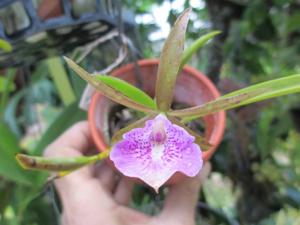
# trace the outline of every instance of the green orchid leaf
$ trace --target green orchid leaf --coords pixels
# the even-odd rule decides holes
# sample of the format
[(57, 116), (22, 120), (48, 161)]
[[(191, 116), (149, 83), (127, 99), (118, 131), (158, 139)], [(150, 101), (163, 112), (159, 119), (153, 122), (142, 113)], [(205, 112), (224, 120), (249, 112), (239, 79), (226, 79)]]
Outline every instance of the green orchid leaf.
[(184, 48), (185, 33), (187, 26), (191, 9), (187, 9), (178, 17), (164, 45), (160, 58), (158, 69), (157, 79), (156, 84), (156, 91), (155, 95), (158, 109), (162, 111), (169, 111), (173, 98), (173, 94), (181, 60)]
[(90, 156), (67, 157), (62, 158), (56, 157), (52, 158), (36, 156), (31, 156), (23, 154), (18, 154), (16, 155), (16, 159), (18, 162), (22, 167), (23, 168), (27, 170), (35, 170), (48, 171), (57, 172), (72, 171), (80, 168), (86, 165), (92, 164), (103, 159), (109, 157), (109, 152), (111, 151), (107, 150), (96, 155)]
[(207, 115), (223, 110), (228, 109), (232, 106), (241, 103), (241, 102), (257, 95), (261, 92), (256, 92), (248, 94), (245, 93), (234, 96), (232, 96), (224, 98), (221, 97), (217, 99), (199, 106), (197, 106), (180, 110), (177, 110), (169, 112), (169, 115), (180, 117), (187, 117), (189, 118), (184, 118), (181, 122), (185, 123), (194, 119)]
[(10, 92), (15, 90), (15, 85), (14, 83), (10, 81), (9, 77), (0, 76), (0, 92), (1, 94), (6, 92)]
[(142, 127), (144, 126), (146, 121), (154, 118), (157, 114), (150, 114), (140, 119), (117, 131), (113, 136), (111, 140), (112, 144), (114, 144), (119, 141), (122, 140), (123, 136), (123, 134), (135, 128)]
[(14, 159), (15, 155), (21, 151), (17, 138), (4, 121), (0, 120), (0, 135), (1, 139), (0, 144), (0, 175), (1, 179), (6, 179), (17, 183), (18, 184), (26, 185), (30, 185), (34, 183), (36, 181), (37, 177), (32, 173), (28, 173), (21, 169), (17, 163)]
[(118, 90), (115, 89), (101, 81), (101, 80), (97, 79), (82, 68), (73, 61), (70, 59), (66, 57), (64, 57), (64, 58), (69, 66), (71, 68), (83, 79), (86, 81), (99, 91), (108, 98), (118, 103), (133, 109), (140, 111), (149, 113), (154, 112), (154, 110), (139, 103), (134, 101), (128, 97)]
[(52, 57), (48, 59), (47, 58), (46, 63), (49, 69), (49, 73), (58, 91), (58, 93), (62, 101), (66, 106), (71, 104), (72, 102), (76, 101), (76, 97), (74, 91), (72, 87), (66, 71), (64, 67), (63, 62), (60, 57)]
[(221, 97), (223, 98), (235, 96), (239, 94), (246, 94), (253, 93), (260, 90), (267, 90), (263, 92), (262, 92), (258, 95), (249, 99), (244, 101), (237, 105), (238, 106), (244, 105), (276, 97), (289, 94), (300, 92), (300, 74), (295, 74), (297, 75), (292, 75), (268, 81), (257, 84), (238, 90), (227, 94)]
[(269, 81), (264, 82), (241, 89), (225, 95), (213, 101), (206, 103), (202, 105), (186, 109), (180, 110), (176, 110), (169, 113), (169, 115), (181, 117), (190, 117), (183, 120), (185, 122), (200, 117), (217, 112), (221, 110), (225, 110), (252, 103), (288, 94), (300, 92), (300, 74), (296, 74), (282, 78), (276, 79)]
[(123, 80), (119, 79), (115, 77), (109, 76), (98, 75), (94, 78), (101, 81), (107, 85), (117, 90), (129, 98), (138, 103), (154, 110), (156, 109), (156, 104), (154, 100), (148, 95), (144, 92), (131, 84)]
[(195, 52), (196, 52), (202, 47), (211, 39), (215, 36), (221, 33), (221, 31), (213, 31), (209, 33), (202, 36), (192, 43), (183, 53), (180, 66), (179, 69), (180, 72), (184, 66), (187, 62), (192, 56)]
[(167, 116), (170, 121), (175, 124), (183, 128), (191, 135), (195, 137), (195, 143), (199, 145), (202, 151), (205, 151), (212, 147), (212, 146), (205, 138), (198, 134), (194, 131), (185, 125), (177, 119), (176, 118), (171, 116)]
[(11, 44), (8, 42), (2, 39), (0, 39), (0, 49), (1, 49), (5, 52), (11, 52), (13, 48)]

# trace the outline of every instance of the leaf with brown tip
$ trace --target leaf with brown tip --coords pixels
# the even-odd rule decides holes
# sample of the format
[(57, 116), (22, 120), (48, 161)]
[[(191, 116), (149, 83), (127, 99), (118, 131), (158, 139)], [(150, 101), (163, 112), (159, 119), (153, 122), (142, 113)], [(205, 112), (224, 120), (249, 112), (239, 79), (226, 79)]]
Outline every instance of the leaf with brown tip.
[(58, 157), (52, 158), (36, 156), (31, 156), (23, 154), (18, 154), (16, 155), (16, 159), (18, 162), (24, 169), (31, 170), (52, 171), (52, 172), (71, 171), (72, 171), (82, 167), (96, 162), (108, 157), (109, 155), (110, 150), (107, 150), (96, 155), (90, 156), (67, 157), (61, 157), (63, 158)]

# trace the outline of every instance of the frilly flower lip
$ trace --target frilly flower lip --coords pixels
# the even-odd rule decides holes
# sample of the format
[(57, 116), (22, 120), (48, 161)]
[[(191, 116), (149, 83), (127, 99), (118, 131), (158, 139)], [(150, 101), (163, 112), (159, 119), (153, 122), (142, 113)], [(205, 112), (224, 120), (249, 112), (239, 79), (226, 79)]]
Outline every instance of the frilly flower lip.
[(173, 124), (162, 113), (153, 119), (146, 122), (145, 127), (133, 129), (123, 135), (123, 139), (114, 145), (110, 154), (110, 158), (114, 163), (116, 168), (125, 175), (129, 177), (139, 178), (152, 187), (157, 191), (174, 173), (178, 171), (190, 177), (196, 176), (202, 167), (203, 163), (200, 147), (194, 143), (195, 138), (180, 126)]

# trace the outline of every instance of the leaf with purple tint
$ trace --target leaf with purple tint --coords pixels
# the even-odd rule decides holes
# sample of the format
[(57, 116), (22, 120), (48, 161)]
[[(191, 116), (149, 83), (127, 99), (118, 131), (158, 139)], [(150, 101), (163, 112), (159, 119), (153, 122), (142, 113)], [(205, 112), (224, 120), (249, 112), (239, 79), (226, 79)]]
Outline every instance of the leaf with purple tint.
[(168, 113), (169, 115), (181, 117), (190, 117), (184, 120), (184, 122), (200, 117), (220, 111), (234, 108), (267, 99), (273, 98), (279, 96), (300, 92), (300, 74), (295, 74), (297, 75), (293, 75), (256, 84), (227, 94), (213, 101), (206, 103), (202, 105), (190, 108), (180, 110), (176, 110)]
[(100, 80), (94, 77), (74, 62), (70, 59), (66, 57), (64, 57), (67, 63), (79, 76), (90, 84), (100, 92), (108, 98), (118, 103), (133, 109), (140, 111), (149, 113), (153, 113), (155, 111), (154, 110), (139, 103), (126, 96), (119, 91), (106, 84)]
[(188, 133), (185, 129), (170, 122), (165, 115), (160, 114), (153, 119), (147, 121), (144, 127), (133, 129), (123, 135), (123, 140), (120, 141), (113, 145), (110, 155), (110, 159), (114, 162), (115, 167), (126, 176), (131, 177), (139, 178), (152, 187), (157, 191), (175, 172), (180, 172), (188, 176), (192, 177), (197, 175), (201, 169), (203, 164), (202, 153), (200, 147), (195, 143), (195, 138)]
[(185, 34), (189, 18), (189, 14), (192, 9), (187, 9), (178, 17), (165, 43), (160, 57), (156, 85), (156, 90), (155, 95), (158, 109), (165, 112), (169, 110), (173, 99), (173, 94), (181, 60), (184, 48), (184, 44)]
[(217, 99), (199, 106), (192, 107), (184, 109), (179, 110), (175, 110), (168, 113), (170, 115), (180, 117), (190, 117), (186, 119), (188, 120), (184, 120), (181, 122), (186, 122), (200, 117), (214, 113), (219, 111), (228, 109), (240, 103), (245, 100), (258, 95), (262, 91), (256, 91), (252, 93), (244, 93), (224, 98), (222, 97), (217, 98)]

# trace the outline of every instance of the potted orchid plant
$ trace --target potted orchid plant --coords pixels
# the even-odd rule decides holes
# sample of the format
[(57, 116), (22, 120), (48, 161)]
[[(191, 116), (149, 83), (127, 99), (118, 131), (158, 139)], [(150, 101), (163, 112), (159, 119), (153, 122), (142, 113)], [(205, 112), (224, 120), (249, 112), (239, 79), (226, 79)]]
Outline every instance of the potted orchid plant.
[[(213, 32), (200, 38), (184, 51), (184, 40), (190, 12), (188, 8), (177, 19), (165, 43), (159, 60), (156, 64), (157, 68), (156, 83), (152, 94), (154, 98), (131, 84), (118, 78), (120, 73), (116, 73), (116, 77), (90, 74), (70, 59), (65, 57), (67, 64), (81, 77), (94, 87), (103, 95), (115, 102), (135, 110), (142, 112), (145, 116), (113, 134), (110, 141), (109, 145), (98, 145), (101, 151), (98, 155), (70, 158), (49, 158), (37, 157), (19, 154), (15, 157), (22, 166), (27, 169), (47, 170), (56, 172), (56, 178), (62, 177), (79, 168), (106, 159), (120, 172), (126, 176), (140, 179), (157, 191), (163, 185), (177, 172), (192, 177), (199, 173), (205, 161), (211, 157), (223, 134), (225, 126), (225, 110), (283, 95), (300, 92), (300, 74), (292, 75), (250, 86), (222, 96), (216, 91), (213, 98), (194, 106), (175, 110), (171, 109), (178, 75), (184, 76), (184, 71), (190, 70), (185, 65), (192, 55), (198, 49), (219, 32)], [(213, 115), (217, 115), (216, 126), (218, 126), (218, 141), (211, 143), (209, 138), (203, 137), (188, 127), (186, 122)], [(212, 83), (206, 81), (210, 87)]]

